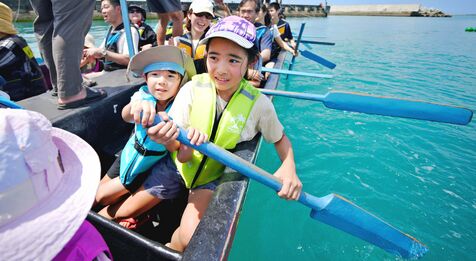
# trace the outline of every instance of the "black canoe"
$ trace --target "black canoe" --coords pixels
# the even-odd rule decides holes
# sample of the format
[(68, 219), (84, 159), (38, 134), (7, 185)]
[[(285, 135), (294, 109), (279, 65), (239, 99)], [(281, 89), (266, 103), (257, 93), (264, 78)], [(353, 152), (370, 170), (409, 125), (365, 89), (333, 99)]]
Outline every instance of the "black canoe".
[[(91, 210), (87, 219), (98, 229), (106, 241), (115, 260), (219, 260), (226, 259), (232, 246), (235, 231), (248, 186), (248, 178), (228, 168), (221, 179), (208, 208), (188, 246), (184, 253), (180, 253), (167, 248), (163, 244), (169, 241), (172, 233), (179, 224), (180, 218), (186, 203), (187, 196), (185, 191), (179, 198), (163, 202), (156, 207), (153, 212), (159, 216), (158, 224), (149, 223), (143, 226), (137, 231), (132, 231), (124, 228), (116, 223), (103, 218)], [(37, 111), (45, 115), (56, 127), (64, 129), (76, 134), (89, 143), (96, 151), (100, 157), (103, 171), (107, 170), (114, 159), (117, 152), (122, 149), (132, 131), (132, 124), (125, 123), (121, 117), (121, 110), (129, 101), (132, 94), (143, 84), (143, 80), (132, 78), (130, 83), (125, 80), (125, 70), (118, 70), (95, 79), (100, 87), (107, 91), (108, 95), (105, 99), (82, 108), (61, 111), (56, 109), (56, 98), (47, 93), (20, 101), (19, 104), (27, 109)], [(235, 153), (246, 160), (254, 162), (260, 135), (256, 136), (252, 141), (242, 143), (237, 146)], [(279, 81), (279, 74), (271, 74), (264, 88), (269, 89), (275, 89)], [(281, 68), (286, 54), (282, 51), (274, 68)]]

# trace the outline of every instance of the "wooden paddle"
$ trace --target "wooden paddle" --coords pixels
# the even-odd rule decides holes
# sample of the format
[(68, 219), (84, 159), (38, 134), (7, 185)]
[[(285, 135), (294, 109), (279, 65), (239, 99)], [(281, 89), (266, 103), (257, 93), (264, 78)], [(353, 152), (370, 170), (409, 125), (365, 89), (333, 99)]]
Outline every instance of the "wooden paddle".
[(464, 125), (468, 124), (472, 118), (473, 112), (466, 108), (438, 104), (421, 101), (371, 95), (358, 93), (337, 91), (331, 91), (324, 95), (265, 89), (258, 89), (263, 93), (269, 95), (279, 96), (309, 100), (322, 102), (327, 108), (364, 113), (424, 120), (449, 123), (453, 124)]
[[(302, 191), (298, 201), (311, 209), (311, 218), (318, 220), (353, 235), (379, 247), (391, 253), (407, 258), (415, 258), (423, 256), (428, 251), (427, 247), (414, 238), (402, 232), (356, 205), (343, 197), (336, 194), (332, 194), (319, 198)], [(201, 146), (192, 145), (187, 138), (187, 132), (180, 128), (180, 133), (177, 139), (182, 143), (189, 146), (248, 177), (257, 181), (277, 191), (281, 190), (282, 184), (279, 179), (249, 162), (218, 146), (210, 142), (199, 145)], [(157, 124), (162, 120), (156, 115), (154, 124)]]

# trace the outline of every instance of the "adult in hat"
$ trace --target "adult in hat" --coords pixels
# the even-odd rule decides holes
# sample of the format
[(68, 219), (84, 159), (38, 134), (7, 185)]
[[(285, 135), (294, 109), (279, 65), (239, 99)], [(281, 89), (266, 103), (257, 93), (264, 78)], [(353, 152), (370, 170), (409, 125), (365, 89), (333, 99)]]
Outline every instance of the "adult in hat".
[(69, 1), (71, 0), (29, 0), (37, 17), (34, 22), (34, 29), (41, 55), (45, 63), (49, 70), (53, 90), (51, 94), (58, 97), (58, 109), (67, 109), (79, 107), (104, 98), (106, 94), (104, 90), (91, 88), (83, 86), (83, 80), (79, 66), (82, 55), (84, 43), (84, 38), (91, 26), (93, 10), (95, 5), (96, 0)]
[(134, 4), (128, 5), (129, 18), (131, 22), (135, 25), (139, 32), (139, 49), (143, 49), (144, 45), (146, 49), (157, 45), (157, 39), (156, 34), (151, 26), (146, 23), (146, 12), (141, 6)]
[(108, 252), (107, 247), (99, 234), (85, 219), (92, 204), (99, 181), (100, 163), (97, 154), (87, 143), (77, 136), (69, 132), (56, 128), (40, 113), (19, 109), (0, 109), (0, 160), (0, 230), (0, 244), (3, 248), (0, 252), (0, 260), (51, 260), (56, 256), (81, 258), (90, 260), (104, 251)]
[(206, 72), (205, 65), (205, 45), (199, 45), (199, 41), (205, 37), (205, 35), (210, 27), (212, 19), (215, 17), (213, 10), (213, 4), (208, 0), (194, 0), (191, 4), (187, 13), (187, 19), (186, 26), (187, 32), (180, 37), (174, 37), (174, 44), (180, 48), (194, 59), (195, 66), (198, 74)]
[(17, 101), (23, 99), (45, 92), (47, 88), (42, 72), (30, 48), (24, 38), (18, 35), (16, 30), (12, 22), (13, 21), (12, 10), (5, 4), (0, 2), (0, 77), (3, 78), (3, 82), (0, 86), (0, 90), (8, 93), (12, 100)]

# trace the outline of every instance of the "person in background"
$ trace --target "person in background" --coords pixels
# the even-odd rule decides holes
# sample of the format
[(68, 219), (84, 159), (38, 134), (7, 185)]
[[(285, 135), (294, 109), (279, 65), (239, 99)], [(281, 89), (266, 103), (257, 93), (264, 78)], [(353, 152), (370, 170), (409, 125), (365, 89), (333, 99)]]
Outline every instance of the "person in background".
[[(93, 36), (92, 35), (88, 33), (85, 38), (83, 53), (83, 57), (81, 60), (80, 65), (81, 71), (84, 75), (85, 74), (93, 72), (98, 72), (102, 70), (103, 70), (103, 64), (101, 60), (93, 57), (91, 56), (87, 57), (87, 50), (91, 48), (96, 48), (95, 44), (95, 40)], [(83, 79), (83, 82), (88, 80), (87, 79)]]
[(268, 11), (268, 8), (264, 5), (263, 5), (258, 15), (257, 22), (264, 24), (269, 27), (273, 35), (272, 53), (270, 61), (264, 65), (268, 68), (273, 68), (277, 60), (279, 53), (283, 49), (295, 56), (297, 55), (297, 52), (285, 42), (283, 40), (280, 35), (279, 31), (276, 25), (271, 23), (271, 17)]
[(42, 71), (25, 39), (18, 35), (16, 30), (12, 22), (13, 18), (11, 9), (3, 3), (0, 3), (0, 76), (3, 80), (3, 84), (0, 85), (0, 89), (7, 93), (14, 102), (20, 100), (43, 93), (48, 89)]
[[(90, 209), (99, 182), (101, 166), (98, 155), (89, 144), (77, 136), (64, 130), (52, 127), (51, 122), (40, 113), (16, 108), (14, 103), (4, 102), (0, 99), (0, 165), (0, 243), (1, 247), (0, 260), (79, 260), (84, 261), (113, 259), (108, 247), (98, 231), (85, 219)], [(1, 107), (6, 104), (8, 109)]]
[(173, 43), (194, 59), (194, 63), (198, 74), (206, 72), (205, 67), (205, 45), (199, 45), (199, 41), (203, 38), (210, 27), (211, 21), (214, 17), (213, 8), (213, 4), (208, 0), (194, 0), (190, 6), (187, 16), (187, 20), (186, 27), (188, 32), (180, 37), (175, 37)]
[[(102, 0), (101, 5), (101, 12), (104, 18), (104, 21), (110, 24), (106, 37), (99, 48), (89, 48), (86, 52), (86, 56), (101, 59), (104, 61), (104, 71), (98, 74), (110, 71), (127, 68), (130, 59), (129, 56), (129, 50), (123, 23), (120, 4), (119, 0)], [(133, 49), (137, 52), (138, 50), (139, 34), (136, 28), (131, 24), (131, 31), (133, 43)], [(94, 73), (86, 76), (93, 77), (99, 75)]]
[(287, 43), (289, 43), (294, 50), (296, 48), (296, 44), (294, 40), (290, 26), (286, 21), (280, 18), (281, 8), (280, 4), (276, 2), (272, 2), (268, 7), (269, 13), (271, 17), (271, 22), (272, 24), (277, 26), (281, 39)]
[(84, 45), (84, 39), (92, 23), (92, 17), (95, 1), (93, 0), (74, 1), (64, 0), (30, 0), (31, 5), (37, 17), (33, 24), (41, 55), (50, 73), (50, 77), (53, 90), (51, 94), (58, 97), (58, 109), (67, 109), (79, 107), (101, 99), (107, 95), (103, 90), (89, 88), (84, 86), (79, 64), (82, 57), (82, 52)]
[(181, 5), (180, 0), (146, 0), (150, 10), (158, 14), (159, 21), (157, 29), (157, 41), (158, 45), (164, 45), (165, 41), (165, 37), (168, 23), (170, 19), (173, 24), (173, 30), (172, 37), (181, 36), (183, 33), (183, 19), (184, 17), (181, 9)]
[(139, 50), (143, 50), (157, 45), (157, 38), (155, 33), (152, 27), (145, 23), (146, 19), (146, 11), (141, 7), (137, 5), (132, 4), (128, 6), (129, 18), (132, 23), (137, 27), (139, 34)]
[(262, 81), (264, 80), (264, 76), (260, 72), (260, 68), (270, 60), (273, 37), (271, 32), (267, 26), (256, 21), (261, 8), (261, 3), (257, 0), (242, 0), (239, 5), (239, 16), (254, 24), (256, 28), (256, 37), (255, 44), (259, 51), (261, 60), (256, 64), (253, 69), (248, 69), (248, 79), (253, 86), (257, 87), (261, 86)]

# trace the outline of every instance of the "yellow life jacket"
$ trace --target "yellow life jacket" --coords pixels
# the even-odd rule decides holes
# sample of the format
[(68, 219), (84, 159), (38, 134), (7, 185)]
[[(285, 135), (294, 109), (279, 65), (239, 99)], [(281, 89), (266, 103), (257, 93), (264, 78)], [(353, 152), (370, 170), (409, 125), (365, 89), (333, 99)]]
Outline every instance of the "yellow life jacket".
[[(193, 98), (190, 115), (191, 126), (207, 134), (211, 141), (217, 145), (228, 150), (235, 148), (251, 111), (256, 101), (261, 93), (244, 79), (240, 82), (240, 86), (234, 94), (228, 103), (217, 122), (216, 121), (216, 102), (217, 96), (215, 84), (211, 80), (209, 74), (205, 73), (193, 77), (192, 80), (195, 84), (193, 88)], [(192, 188), (209, 183), (219, 178), (222, 174), (225, 166), (218, 162), (205, 156), (198, 151), (194, 151), (192, 159), (185, 163), (180, 163), (177, 159), (175, 151), (172, 156), (178, 169), (182, 176), (187, 188)]]
[(193, 54), (193, 44), (192, 42), (190, 33), (187, 33), (181, 37), (177, 37), (178, 44), (178, 48), (180, 48), (181, 49), (195, 60), (202, 59), (204, 58), (205, 54), (206, 45), (202, 44), (197, 46), (195, 51)]

